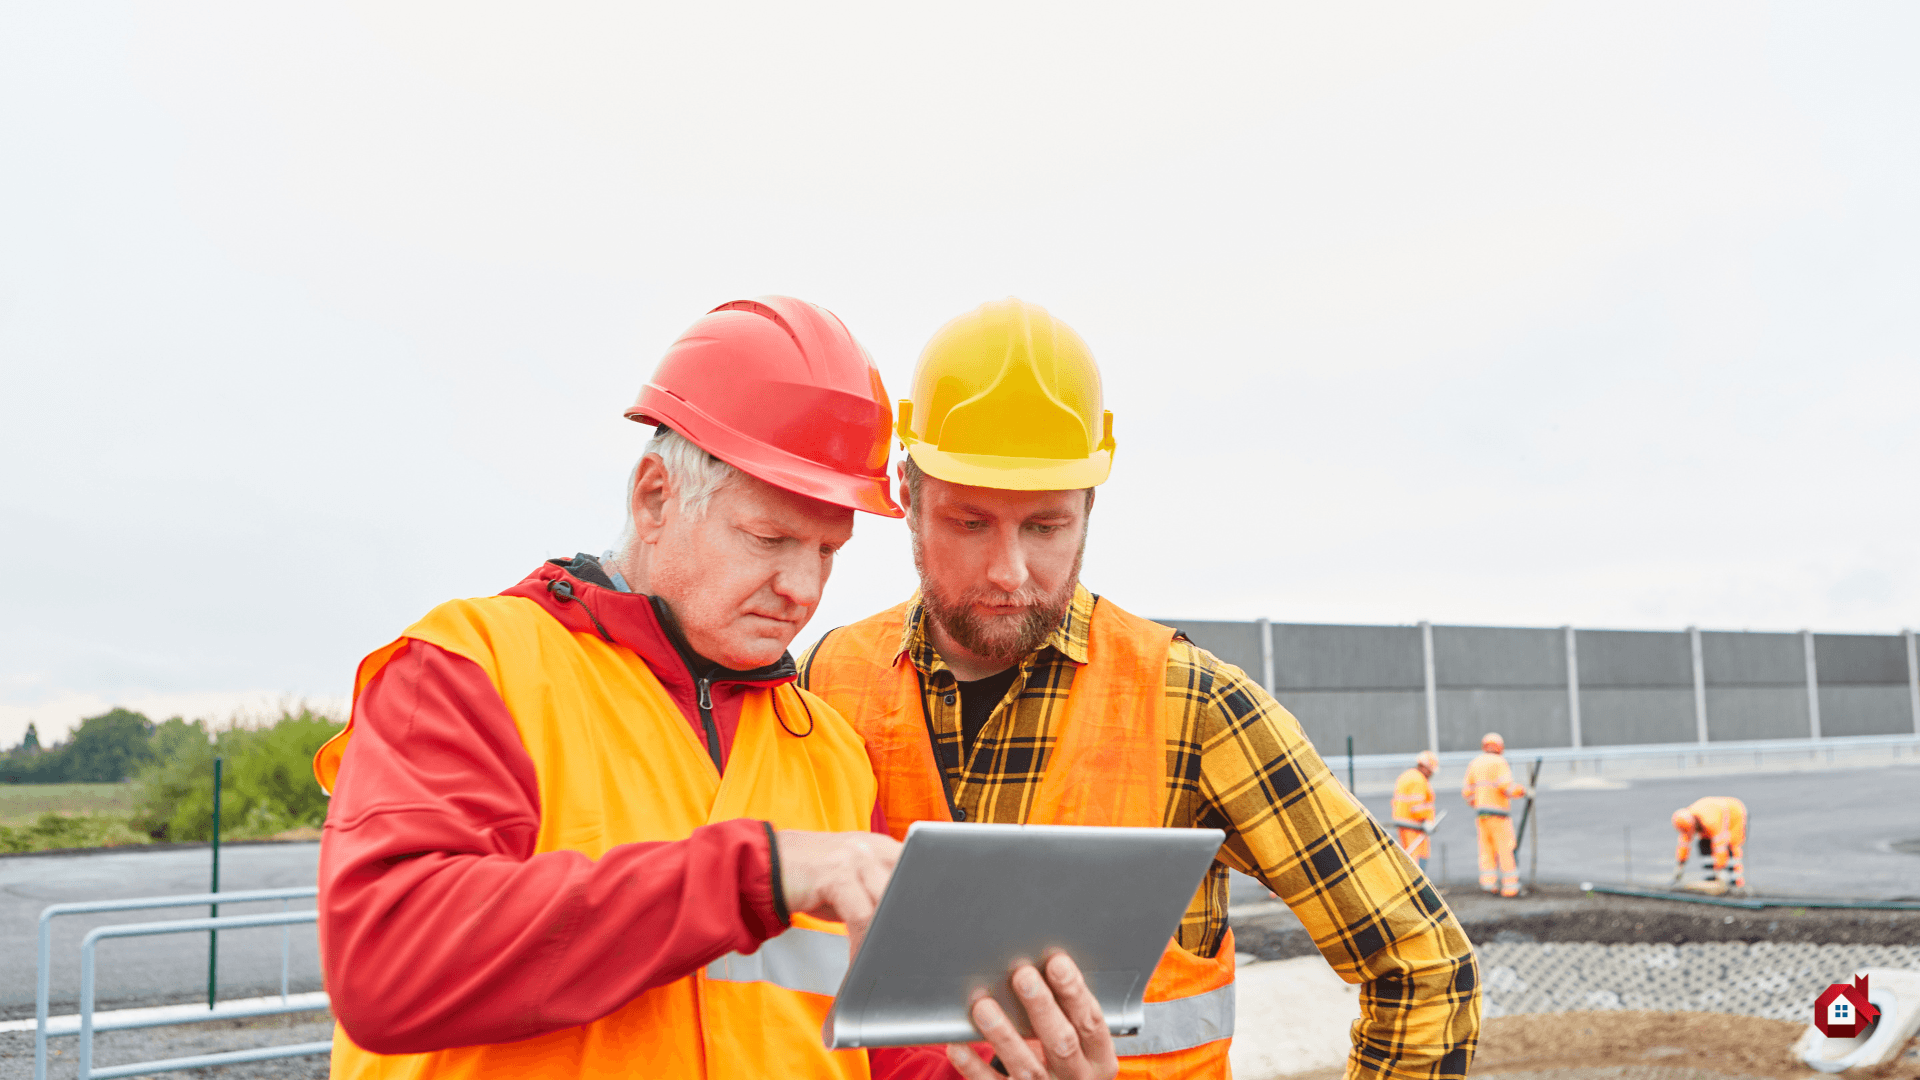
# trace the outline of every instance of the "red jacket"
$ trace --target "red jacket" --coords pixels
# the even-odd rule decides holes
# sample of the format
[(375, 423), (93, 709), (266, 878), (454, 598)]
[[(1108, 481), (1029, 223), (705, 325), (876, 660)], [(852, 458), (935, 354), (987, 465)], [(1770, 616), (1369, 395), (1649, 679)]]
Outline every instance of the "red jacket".
[[(572, 850), (533, 854), (541, 815), (536, 777), (513, 718), (479, 666), (424, 642), (412, 641), (381, 670), (355, 701), (355, 725), (326, 822), (319, 865), (319, 934), (326, 981), (338, 1019), (358, 1045), (381, 1054), (520, 1040), (604, 1017), (646, 989), (682, 978), (731, 951), (750, 951), (787, 927), (765, 822), (738, 820), (701, 827), (683, 841), (618, 845), (596, 862)], [(676, 700), (704, 745), (716, 745), (722, 769), (737, 726), (743, 689), (793, 680), (791, 658), (752, 673), (722, 670), (691, 653), (664, 625), (652, 597), (615, 591), (591, 558), (545, 564), (505, 594), (531, 598), (570, 630), (603, 634), (640, 656)], [(957, 1077), (937, 1047), (870, 1052), (876, 1078)], [(699, 706), (696, 670), (708, 680), (711, 730)]]

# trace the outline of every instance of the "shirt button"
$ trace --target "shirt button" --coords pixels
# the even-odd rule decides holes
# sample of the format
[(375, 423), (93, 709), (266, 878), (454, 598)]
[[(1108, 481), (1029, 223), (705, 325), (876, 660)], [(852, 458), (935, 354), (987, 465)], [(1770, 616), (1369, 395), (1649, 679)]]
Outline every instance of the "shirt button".
[(944, 704), (950, 706), (954, 705), (956, 701), (956, 696), (953, 694), (946, 694), (943, 699)]
[(965, 822), (968, 816), (964, 808), (956, 808), (953, 809), (952, 817), (957, 822)]

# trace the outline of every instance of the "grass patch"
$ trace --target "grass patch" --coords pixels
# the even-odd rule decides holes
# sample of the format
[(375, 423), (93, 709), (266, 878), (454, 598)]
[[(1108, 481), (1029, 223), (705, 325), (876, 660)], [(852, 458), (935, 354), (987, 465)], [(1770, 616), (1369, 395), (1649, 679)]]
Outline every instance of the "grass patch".
[(0, 784), (0, 826), (18, 827), (30, 825), (48, 812), (65, 815), (130, 815), (136, 807), (136, 790), (132, 783)]
[(48, 811), (27, 825), (0, 825), (0, 855), (69, 848), (106, 847), (148, 844), (149, 836), (129, 828), (126, 815), (100, 814), (65, 814)]

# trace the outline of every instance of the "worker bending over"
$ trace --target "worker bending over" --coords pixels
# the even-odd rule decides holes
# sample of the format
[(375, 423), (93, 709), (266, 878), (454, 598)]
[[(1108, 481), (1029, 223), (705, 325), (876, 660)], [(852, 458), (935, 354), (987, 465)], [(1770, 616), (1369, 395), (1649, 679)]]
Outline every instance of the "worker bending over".
[(1462, 789), (1463, 798), (1475, 809), (1478, 838), (1479, 881), (1481, 891), (1512, 897), (1519, 895), (1519, 877), (1514, 853), (1515, 841), (1509, 800), (1528, 795), (1527, 787), (1515, 781), (1509, 764), (1504, 755), (1504, 739), (1499, 733), (1489, 732), (1482, 737), (1482, 753), (1469, 764)]
[(1430, 780), (1438, 768), (1438, 758), (1432, 751), (1423, 751), (1417, 756), (1415, 766), (1403, 772), (1396, 780), (1391, 807), (1392, 824), (1398, 828), (1399, 844), (1424, 872), (1430, 849), (1429, 838), (1435, 824), (1435, 800)]
[[(1435, 889), (1328, 770), (1294, 719), (1256, 682), (1168, 628), (1137, 617), (1078, 583), (1095, 487), (1108, 478), (1115, 446), (1113, 415), (1103, 409), (1101, 377), (1083, 340), (1038, 306), (1011, 299), (988, 304), (945, 325), (923, 351), (895, 429), (908, 454), (899, 466), (919, 585), (916, 594), (878, 615), (828, 632), (802, 660), (802, 682), (854, 722), (873, 759), (886, 821), (897, 836), (917, 820), (1224, 829), (1226, 842), (1147, 986), (1144, 1031), (1119, 1043), (1122, 1077), (1226, 1077), (1234, 1018), (1234, 939), (1228, 924), (1228, 866), (1250, 873), (1289, 903), (1341, 978), (1364, 985), (1348, 1076), (1442, 1078), (1466, 1074), (1480, 1021), (1477, 971), (1469, 943)], [(1123, 523), (1130, 531), (1160, 532), (1169, 552), (1190, 522), (1226, 511), (1182, 503), (1179, 490), (1159, 492), (1150, 517)], [(1194, 568), (1173, 561), (1162, 571), (1184, 575)]]
[[(501, 595), (443, 603), (360, 664), (350, 726), (315, 758), (316, 775), (333, 793), (320, 853), (318, 923), (326, 981), (338, 1022), (330, 1071), (333, 1078), (804, 1078), (996, 1076), (967, 1048), (826, 1051), (821, 1023), (900, 852), (896, 840), (877, 834), (876, 782), (858, 734), (831, 705), (797, 688), (787, 645), (813, 613), (856, 510), (897, 517), (886, 474), (889, 409), (878, 373), (843, 325), (827, 311), (791, 298), (769, 297), (717, 307), (674, 343), (627, 416), (658, 427), (628, 482), (628, 531), (610, 558), (551, 559)], [(1037, 1030), (1045, 1024), (1045, 1063), (987, 998), (972, 1015), (1015, 1076), (1111, 1077), (1117, 1065), (1099, 1008), (1071, 961), (1057, 956), (1012, 978)]]
[(1711, 856), (1712, 880), (1721, 881), (1730, 870), (1731, 886), (1744, 889), (1743, 853), (1748, 817), (1743, 800), (1729, 796), (1708, 796), (1674, 812), (1671, 820), (1679, 835), (1672, 884), (1679, 885), (1684, 875), (1689, 846), (1697, 841), (1700, 856)]

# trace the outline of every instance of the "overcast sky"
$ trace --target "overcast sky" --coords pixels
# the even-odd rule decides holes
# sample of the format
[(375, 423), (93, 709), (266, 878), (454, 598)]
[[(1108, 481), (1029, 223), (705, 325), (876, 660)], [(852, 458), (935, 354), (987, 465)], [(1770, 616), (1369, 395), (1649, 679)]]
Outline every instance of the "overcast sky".
[[(959, 5), (368, 5), (11, 3), (0, 10), (0, 535), (11, 584), (0, 595), (0, 746), (114, 705), (219, 717), (301, 697), (337, 703), (358, 660), (442, 599), (500, 591), (549, 556), (607, 547), (620, 526), (623, 478), (649, 431), (621, 416), (670, 340), (715, 303), (776, 291), (838, 312), (902, 394), (919, 348), (943, 320), (1006, 294), (1043, 304), (1081, 332), (1102, 364), (1119, 450), (1094, 516), (1084, 580), (1134, 611), (1157, 617), (1887, 632), (1920, 623), (1920, 303), (1920, 5), (1902, 4), (993, 5)], [(902, 598), (913, 585), (903, 525), (863, 515), (804, 641)]]

